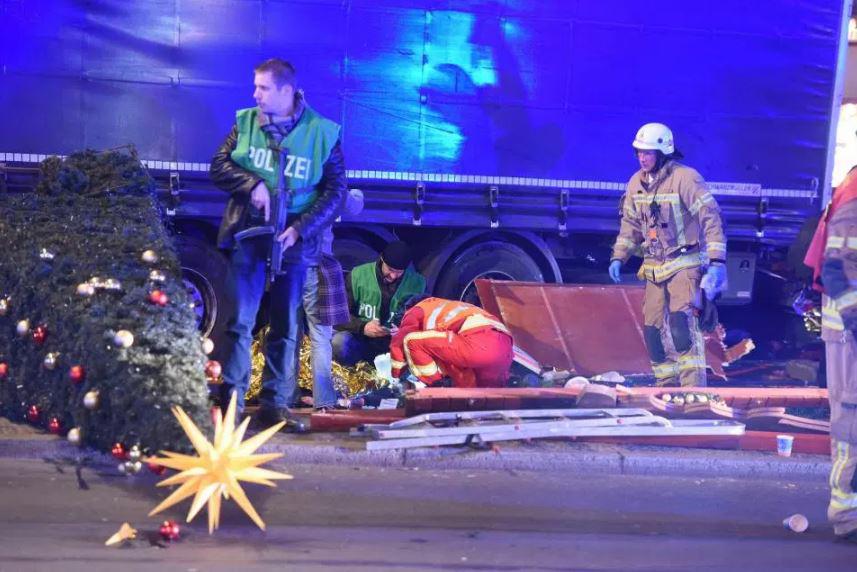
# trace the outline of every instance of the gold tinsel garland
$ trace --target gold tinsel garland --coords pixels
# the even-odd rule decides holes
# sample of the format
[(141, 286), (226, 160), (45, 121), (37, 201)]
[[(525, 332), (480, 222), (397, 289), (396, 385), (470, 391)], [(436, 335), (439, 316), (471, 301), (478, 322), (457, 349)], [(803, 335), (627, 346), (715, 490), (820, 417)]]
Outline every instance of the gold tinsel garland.
[[(351, 368), (343, 366), (334, 361), (332, 365), (332, 373), (334, 388), (339, 394), (349, 398), (364, 391), (385, 386), (386, 382), (377, 378), (374, 366), (366, 362), (360, 362)], [(251, 347), (251, 372), (249, 388), (245, 397), (249, 400), (255, 398), (260, 394), (262, 387), (262, 377), (265, 361), (263, 350), (265, 339), (268, 333), (267, 326), (256, 335)], [(313, 383), (311, 359), (311, 343), (309, 338), (305, 336), (302, 340), (299, 355), (298, 386), (311, 392)]]

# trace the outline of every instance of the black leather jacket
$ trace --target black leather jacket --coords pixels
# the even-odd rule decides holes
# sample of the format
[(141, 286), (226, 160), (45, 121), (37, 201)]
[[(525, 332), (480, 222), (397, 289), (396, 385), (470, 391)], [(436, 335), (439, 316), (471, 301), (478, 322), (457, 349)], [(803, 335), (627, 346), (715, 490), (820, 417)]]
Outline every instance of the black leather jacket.
[[(322, 236), (325, 229), (330, 226), (338, 215), (345, 198), (347, 188), (346, 173), (340, 142), (338, 140), (323, 167), (323, 175), (317, 187), (319, 195), (308, 211), (300, 215), (289, 215), (288, 224), (296, 229), (301, 236), (295, 245), (285, 251), (283, 261), (287, 263), (318, 264), (322, 254)], [(237, 145), (238, 129), (236, 124), (214, 156), (210, 168), (210, 176), (216, 186), (230, 194), (217, 236), (218, 248), (229, 249), (234, 248), (234, 234), (244, 228), (249, 212), (256, 209), (249, 202), (252, 189), (263, 179), (237, 165), (229, 157)]]

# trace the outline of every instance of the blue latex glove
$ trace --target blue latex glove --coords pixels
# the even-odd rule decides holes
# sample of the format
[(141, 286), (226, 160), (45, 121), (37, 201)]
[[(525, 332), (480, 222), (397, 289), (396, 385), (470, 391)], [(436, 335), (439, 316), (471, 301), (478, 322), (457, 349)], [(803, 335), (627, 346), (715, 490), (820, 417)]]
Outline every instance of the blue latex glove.
[(620, 270), (622, 266), (622, 262), (618, 260), (612, 260), (609, 266), (608, 272), (611, 279), (616, 283), (621, 282)]
[(725, 265), (716, 263), (712, 263), (708, 268), (701, 282), (701, 286), (705, 292), (707, 299), (712, 300), (726, 289), (727, 279), (727, 274)]

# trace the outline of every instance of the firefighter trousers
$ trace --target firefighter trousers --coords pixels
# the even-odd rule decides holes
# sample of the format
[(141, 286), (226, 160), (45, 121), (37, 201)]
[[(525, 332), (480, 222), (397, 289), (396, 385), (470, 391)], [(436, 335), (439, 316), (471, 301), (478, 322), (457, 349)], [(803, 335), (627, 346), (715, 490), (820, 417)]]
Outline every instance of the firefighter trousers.
[(851, 333), (845, 332), (842, 341), (826, 341), (828, 395), (830, 400), (831, 420), (832, 466), (829, 481), (831, 489), (831, 496), (828, 508), (828, 517), (832, 524), (837, 535), (846, 535), (857, 530), (857, 364), (857, 341)]
[(661, 282), (646, 281), (643, 309), (644, 321), (644, 335), (657, 385), (706, 386), (705, 346), (694, 308), (700, 294), (701, 267), (694, 267), (681, 270)]
[(411, 373), (425, 383), (430, 384), (439, 380), (445, 375), (451, 378), (454, 387), (504, 387), (507, 381), (513, 357), (512, 338), (507, 334), (491, 328), (479, 328), (459, 334), (454, 332), (427, 331), (415, 332), (407, 335), (404, 340), (404, 353)]

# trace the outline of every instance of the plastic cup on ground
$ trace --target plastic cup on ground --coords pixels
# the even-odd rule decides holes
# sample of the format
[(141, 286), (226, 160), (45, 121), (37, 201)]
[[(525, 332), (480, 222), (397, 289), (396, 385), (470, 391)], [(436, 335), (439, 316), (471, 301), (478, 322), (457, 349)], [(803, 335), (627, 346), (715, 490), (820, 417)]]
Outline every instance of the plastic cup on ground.
[(794, 437), (790, 435), (781, 435), (776, 436), (777, 442), (777, 452), (779, 456), (790, 457), (792, 452)]
[(783, 520), (783, 525), (785, 529), (798, 533), (802, 533), (808, 529), (809, 523), (808, 518), (801, 514), (795, 514), (788, 517)]

